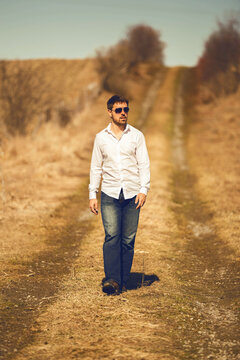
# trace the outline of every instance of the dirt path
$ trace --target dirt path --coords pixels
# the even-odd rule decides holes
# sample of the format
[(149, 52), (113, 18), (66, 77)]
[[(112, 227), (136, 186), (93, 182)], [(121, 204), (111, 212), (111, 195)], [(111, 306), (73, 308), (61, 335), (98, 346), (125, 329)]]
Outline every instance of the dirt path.
[[(42, 281), (41, 288), (47, 280), (54, 287), (54, 278), (50, 275), (61, 270), (57, 265), (58, 260), (51, 267), (51, 256), (66, 256), (65, 265), (69, 271), (63, 271), (62, 283), (58, 283), (58, 295), (51, 300), (51, 291), (45, 295), (45, 311), (34, 317), (27, 315), (39, 306), (39, 302), (34, 304), (34, 295), (31, 291), (32, 287), (21, 289), (21, 282), (17, 284), (19, 290), (30, 302), (8, 304), (11, 310), (16, 304), (23, 307), (22, 311), (9, 312), (17, 318), (19, 313), (26, 317), (26, 322), (20, 337), (18, 328), (15, 338), (10, 321), (8, 329), (11, 334), (2, 345), (2, 350), (11, 348), (11, 352), (2, 352), (2, 359), (30, 360), (55, 359), (199, 359), (214, 359), (221, 360), (238, 359), (239, 345), (239, 332), (238, 305), (239, 291), (237, 282), (239, 278), (239, 267), (234, 251), (223, 243), (211, 221), (213, 215), (195, 189), (195, 180), (189, 169), (185, 147), (184, 109), (183, 105), (184, 79), (189, 73), (177, 68), (167, 70), (161, 86), (158, 78), (146, 97), (148, 119), (144, 127), (151, 163), (151, 190), (146, 204), (141, 213), (132, 273), (127, 292), (115, 297), (107, 296), (101, 292), (101, 281), (103, 277), (102, 246), (104, 236), (100, 216), (94, 218), (87, 212), (83, 212), (78, 222), (69, 222), (59, 235), (64, 245), (59, 255), (55, 244), (47, 265), (32, 283)], [(75, 204), (80, 200), (75, 198), (69, 200), (64, 209), (69, 220), (76, 211)], [(5, 330), (8, 322), (7, 308), (3, 310)], [(76, 240), (79, 236), (81, 240), (79, 247)], [(11, 337), (11, 346), (7, 343)], [(20, 298), (17, 293), (15, 300)], [(86, 185), (84, 190), (87, 195)]]

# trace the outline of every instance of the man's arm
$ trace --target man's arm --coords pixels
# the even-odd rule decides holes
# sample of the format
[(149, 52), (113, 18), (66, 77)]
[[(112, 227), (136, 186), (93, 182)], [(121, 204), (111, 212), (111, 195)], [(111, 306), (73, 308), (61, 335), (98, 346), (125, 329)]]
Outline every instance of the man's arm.
[(138, 204), (136, 208), (142, 207), (145, 203), (147, 194), (150, 188), (150, 163), (148, 153), (144, 136), (141, 132), (140, 134), (136, 152), (136, 156), (139, 170), (140, 182), (141, 186), (140, 191), (136, 198), (135, 203)]
[(96, 215), (98, 214), (98, 202), (96, 196), (96, 195), (98, 191), (101, 179), (102, 171), (102, 153), (100, 149), (98, 137), (96, 136), (95, 138), (92, 155), (90, 171), (90, 175), (89, 194), (89, 206), (91, 211)]

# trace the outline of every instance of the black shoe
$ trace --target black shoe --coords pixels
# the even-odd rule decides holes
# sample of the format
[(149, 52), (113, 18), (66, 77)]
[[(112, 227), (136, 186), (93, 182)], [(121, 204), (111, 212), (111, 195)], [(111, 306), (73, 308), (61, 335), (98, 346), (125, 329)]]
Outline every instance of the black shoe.
[(102, 291), (107, 294), (112, 295), (116, 295), (120, 294), (120, 288), (118, 283), (114, 280), (110, 279), (110, 280), (105, 281), (102, 287)]

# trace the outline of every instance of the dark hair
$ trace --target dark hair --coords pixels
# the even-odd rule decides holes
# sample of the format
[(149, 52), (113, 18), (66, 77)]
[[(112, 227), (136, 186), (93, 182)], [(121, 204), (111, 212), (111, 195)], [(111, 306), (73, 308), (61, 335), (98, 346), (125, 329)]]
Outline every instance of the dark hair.
[(123, 96), (115, 95), (111, 97), (107, 102), (107, 108), (110, 110), (112, 110), (114, 104), (118, 102), (121, 103), (122, 103), (126, 102), (128, 106), (129, 101), (125, 98)]

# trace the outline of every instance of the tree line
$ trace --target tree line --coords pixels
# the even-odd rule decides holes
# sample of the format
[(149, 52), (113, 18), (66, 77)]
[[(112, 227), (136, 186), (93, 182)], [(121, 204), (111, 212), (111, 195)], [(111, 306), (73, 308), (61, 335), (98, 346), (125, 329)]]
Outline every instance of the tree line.
[(161, 39), (161, 33), (150, 26), (143, 24), (128, 27), (125, 38), (121, 39), (117, 44), (108, 48), (101, 49), (96, 51), (97, 69), (101, 77), (102, 88), (109, 92), (118, 93), (129, 97), (127, 86), (125, 85), (127, 76), (136, 65), (143, 62), (150, 63), (155, 63), (163, 65), (164, 61), (164, 52), (165, 44)]
[[(57, 112), (59, 124), (64, 126), (71, 121), (72, 110), (64, 104), (64, 98), (59, 83), (53, 83), (46, 73), (50, 70), (46, 65), (33, 61), (12, 61), (0, 60), (0, 121), (11, 135), (19, 134), (24, 135), (34, 118), (44, 116), (46, 121), (51, 120), (53, 111)], [(116, 44), (107, 48), (103, 48), (96, 51), (96, 69), (100, 78), (101, 88), (112, 93), (117, 93), (127, 96), (126, 80), (129, 74), (140, 63), (157, 64), (164, 67), (164, 54), (165, 44), (161, 38), (161, 32), (143, 23), (128, 28), (125, 37)], [(237, 91), (240, 80), (240, 26), (238, 18), (232, 18), (224, 22), (218, 22), (216, 31), (212, 32), (206, 41), (203, 52), (195, 68), (197, 74), (198, 84), (206, 86), (216, 96), (225, 95)], [(61, 74), (63, 78), (68, 75)]]
[(239, 86), (240, 80), (240, 22), (235, 16), (225, 21), (218, 21), (216, 30), (212, 32), (206, 41), (205, 44), (203, 53), (198, 62), (197, 67), (197, 74), (199, 83), (208, 87), (212, 91), (215, 96), (222, 96), (236, 92)]
[[(64, 96), (61, 89), (65, 82), (61, 80), (62, 74), (56, 74), (54, 81), (51, 81), (51, 76), (48, 76), (47, 72), (52, 70), (44, 63), (33, 61), (12, 61), (0, 60), (0, 121), (10, 135), (25, 135), (34, 120), (43, 118), (47, 122), (53, 117), (53, 113), (57, 116), (59, 124), (64, 126), (70, 122), (73, 111), (74, 110), (65, 105)], [(164, 45), (160, 38), (160, 32), (149, 26), (140, 24), (129, 28), (127, 32), (127, 36), (115, 45), (107, 49), (101, 49), (96, 52), (96, 67), (101, 79), (101, 87), (107, 91), (120, 92), (123, 88), (124, 78), (134, 65), (140, 62), (154, 62), (163, 63), (163, 51)], [(66, 78), (69, 73), (65, 73)]]

